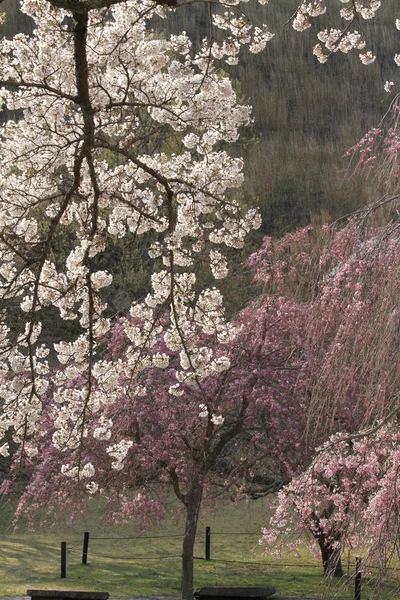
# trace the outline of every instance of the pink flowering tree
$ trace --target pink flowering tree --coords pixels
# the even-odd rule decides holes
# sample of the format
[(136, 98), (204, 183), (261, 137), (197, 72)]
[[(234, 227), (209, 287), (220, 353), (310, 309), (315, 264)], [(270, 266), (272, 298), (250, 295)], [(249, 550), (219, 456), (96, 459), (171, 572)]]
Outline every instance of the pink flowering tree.
[[(272, 298), (254, 304), (243, 312), (235, 325), (240, 331), (233, 343), (221, 345), (216, 335), (197, 332), (196, 354), (190, 358), (196, 369), (182, 371), (182, 350), (177, 346), (172, 350), (167, 316), (160, 317), (155, 326), (162, 332), (150, 351), (151, 363), (137, 375), (129, 360), (137, 350), (131, 331), (146, 333), (146, 322), (136, 317), (120, 319), (103, 338), (103, 359), (94, 365), (91, 402), (83, 433), (80, 428), (80, 408), (85, 392), (84, 381), (80, 372), (63, 387), (51, 384), (46, 395), (41, 434), (26, 440), (14, 457), (15, 479), (3, 483), (3, 492), (18, 491), (18, 475), (21, 462), (31, 475), (30, 482), (20, 497), (16, 517), (26, 516), (33, 527), (38, 507), (46, 505), (51, 519), (59, 505), (74, 507), (100, 495), (108, 500), (110, 520), (121, 523), (137, 519), (141, 524), (164, 515), (163, 498), (172, 489), (181, 504), (185, 525), (182, 552), (183, 598), (191, 598), (193, 583), (193, 552), (199, 511), (204, 497), (209, 500), (225, 492), (234, 497), (247, 493), (265, 493), (264, 479), (269, 476), (269, 492), (288, 480), (296, 449), (293, 444), (301, 439), (303, 410), (298, 398), (298, 372), (304, 359), (297, 349), (303, 315), (302, 307), (291, 300)], [(57, 381), (65, 366), (53, 369), (53, 382)], [(214, 302), (219, 303), (219, 296), (215, 293)]]
[(367, 552), (366, 563), (385, 569), (389, 566), (391, 559), (398, 556), (399, 542), (397, 533), (399, 520), (398, 480), (399, 476), (399, 449), (400, 433), (397, 423), (375, 426), (357, 435), (337, 434), (317, 450), (317, 455), (310, 467), (294, 479), (278, 494), (279, 504), (268, 529), (263, 530), (263, 540), (268, 549), (273, 547), (275, 554), (280, 555), (287, 550), (295, 550), (301, 538), (300, 533), (304, 528), (318, 544), (322, 557), (325, 575), (343, 576), (340, 559), (345, 548), (361, 547)]
[[(301, 384), (307, 395), (306, 455), (311, 465), (294, 478), (279, 494), (279, 505), (264, 536), (267, 552), (281, 553), (286, 543), (288, 551), (295, 550), (305, 531), (311, 533), (321, 555), (325, 573), (340, 576), (342, 572), (340, 560), (344, 547), (362, 536), (368, 543), (371, 558), (388, 556), (397, 546), (397, 537), (389, 536), (390, 522), (377, 517), (377, 507), (384, 513), (383, 503), (387, 502), (387, 515), (396, 515), (398, 490), (396, 476), (397, 464), (393, 454), (398, 434), (397, 418), (400, 383), (397, 363), (399, 320), (398, 302), (399, 288), (399, 239), (396, 225), (373, 229), (366, 221), (351, 223), (341, 231), (335, 233), (326, 228), (319, 252), (311, 248), (311, 231), (306, 230), (287, 237), (273, 248), (270, 241), (265, 240), (263, 249), (250, 260), (256, 264), (259, 276), (271, 286), (288, 285), (287, 281), (306, 281), (305, 273), (319, 274), (316, 285), (299, 291), (307, 303), (306, 335), (301, 339), (305, 360), (301, 373)], [(309, 449), (322, 443), (316, 454)], [(327, 443), (323, 442), (333, 431), (334, 435)], [(285, 253), (291, 246), (291, 253), (285, 257)]]

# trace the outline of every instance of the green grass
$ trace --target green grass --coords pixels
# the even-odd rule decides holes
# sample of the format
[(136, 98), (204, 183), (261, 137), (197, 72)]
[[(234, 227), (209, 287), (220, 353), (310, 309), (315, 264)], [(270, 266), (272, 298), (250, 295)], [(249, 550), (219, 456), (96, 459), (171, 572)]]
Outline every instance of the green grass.
[[(165, 523), (153, 526), (143, 533), (132, 525), (121, 527), (114, 526), (106, 529), (101, 525), (101, 509), (97, 504), (90, 513), (80, 518), (72, 525), (65, 524), (56, 528), (40, 528), (37, 532), (13, 531), (11, 525), (12, 507), (3, 507), (0, 516), (0, 596), (24, 595), (27, 589), (66, 589), (108, 591), (112, 596), (142, 596), (180, 593), (180, 563), (182, 523), (171, 515)], [(321, 564), (304, 548), (300, 549), (300, 559), (276, 561), (262, 557), (262, 549), (258, 543), (261, 527), (268, 522), (268, 501), (259, 500), (249, 504), (219, 505), (217, 511), (201, 514), (198, 538), (195, 550), (195, 586), (212, 585), (273, 585), (279, 594), (329, 598), (354, 598), (354, 584), (351, 576), (338, 583), (328, 586), (323, 582)], [(362, 600), (373, 598), (387, 600), (398, 597), (394, 581), (388, 582), (375, 593), (372, 578), (363, 585)], [(67, 579), (60, 579), (60, 541), (67, 541)], [(88, 565), (81, 565), (83, 531), (90, 531)], [(211, 526), (211, 561), (204, 561), (205, 525)], [(343, 566), (347, 570), (347, 556)], [(106, 537), (119, 539), (100, 539)]]

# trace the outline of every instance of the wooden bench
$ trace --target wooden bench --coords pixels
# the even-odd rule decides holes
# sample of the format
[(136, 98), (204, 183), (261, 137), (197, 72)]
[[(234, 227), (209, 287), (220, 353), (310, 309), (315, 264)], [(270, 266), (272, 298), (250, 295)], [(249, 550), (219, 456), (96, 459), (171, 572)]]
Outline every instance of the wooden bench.
[(271, 597), (276, 591), (274, 587), (270, 586), (206, 586), (196, 590), (194, 593), (194, 597), (198, 600), (221, 600), (225, 599), (240, 600), (262, 600)]
[(91, 592), (71, 591), (49, 590), (27, 590), (27, 596), (29, 596), (34, 600), (108, 600), (109, 596), (109, 592)]

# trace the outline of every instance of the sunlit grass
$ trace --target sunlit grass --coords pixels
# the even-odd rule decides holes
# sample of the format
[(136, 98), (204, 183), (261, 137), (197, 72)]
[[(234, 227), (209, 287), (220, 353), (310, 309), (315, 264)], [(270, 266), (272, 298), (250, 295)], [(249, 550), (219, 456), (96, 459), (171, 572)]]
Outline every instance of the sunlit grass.
[[(179, 593), (182, 522), (177, 518), (172, 503), (170, 515), (164, 523), (150, 527), (145, 533), (132, 526), (104, 528), (101, 523), (102, 509), (98, 505), (72, 525), (65, 524), (56, 528), (40, 528), (37, 532), (18, 531), (14, 532), (10, 526), (12, 512), (10, 506), (2, 508), (0, 519), (2, 533), (0, 537), (0, 596), (24, 595), (27, 589), (65, 589), (107, 591), (113, 596), (143, 596)], [(214, 585), (273, 585), (279, 594), (323, 598), (354, 598), (354, 556), (344, 557), (343, 564), (346, 576), (342, 581), (328, 584), (322, 579), (322, 568), (317, 559), (304, 547), (300, 549), (300, 558), (277, 561), (262, 556), (263, 549), (258, 542), (261, 530), (268, 520), (268, 502), (263, 499), (256, 502), (225, 505), (219, 504), (215, 511), (203, 513), (200, 518), (199, 531), (195, 551), (195, 586)], [(399, 597), (399, 590), (394, 579), (374, 590), (375, 579), (369, 575), (363, 584), (362, 599), (390, 600)], [(67, 542), (67, 579), (60, 579), (60, 541)], [(90, 531), (88, 565), (82, 565), (83, 531)], [(211, 561), (205, 561), (205, 526), (211, 526)]]

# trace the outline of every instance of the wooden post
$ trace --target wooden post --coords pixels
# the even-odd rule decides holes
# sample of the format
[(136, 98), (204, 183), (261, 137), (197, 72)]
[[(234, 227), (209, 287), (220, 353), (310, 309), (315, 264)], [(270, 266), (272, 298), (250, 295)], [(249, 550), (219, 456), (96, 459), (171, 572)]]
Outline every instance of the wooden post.
[(356, 563), (355, 584), (355, 591), (354, 600), (361, 600), (361, 594), (362, 572), (362, 560), (360, 556), (356, 557)]
[(61, 578), (66, 578), (66, 542), (61, 542)]
[(208, 561), (210, 560), (211, 550), (211, 529), (208, 525), (206, 528), (205, 539), (205, 560)]
[(84, 532), (83, 550), (82, 553), (82, 564), (85, 565), (87, 564), (88, 553), (89, 539), (89, 532)]

